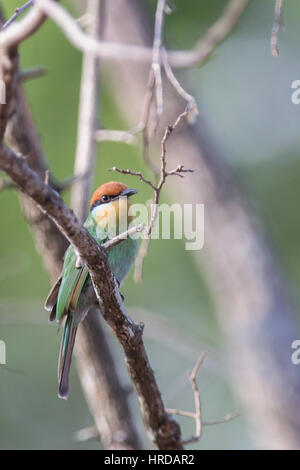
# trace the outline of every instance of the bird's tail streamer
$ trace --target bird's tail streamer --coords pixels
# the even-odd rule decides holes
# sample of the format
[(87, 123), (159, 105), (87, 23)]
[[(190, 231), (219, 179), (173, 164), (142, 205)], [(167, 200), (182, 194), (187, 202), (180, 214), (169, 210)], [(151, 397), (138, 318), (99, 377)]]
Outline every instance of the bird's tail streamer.
[(67, 399), (69, 390), (69, 373), (72, 359), (72, 355), (77, 331), (77, 327), (74, 323), (73, 318), (68, 314), (65, 324), (64, 331), (61, 343), (59, 358), (58, 371), (59, 386), (59, 390), (58, 394), (60, 398)]

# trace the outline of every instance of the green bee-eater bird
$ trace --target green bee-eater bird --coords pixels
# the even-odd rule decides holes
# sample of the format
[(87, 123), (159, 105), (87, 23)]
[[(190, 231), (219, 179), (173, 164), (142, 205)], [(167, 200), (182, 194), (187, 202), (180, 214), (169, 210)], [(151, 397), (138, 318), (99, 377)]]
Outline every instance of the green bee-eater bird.
[[(67, 398), (69, 389), (69, 373), (77, 328), (92, 307), (98, 304), (88, 270), (84, 263), (81, 267), (76, 267), (77, 257), (74, 247), (70, 245), (65, 254), (63, 270), (61, 275), (47, 297), (45, 304), (45, 309), (51, 311), (50, 321), (57, 320), (60, 324), (65, 320), (64, 330), (60, 348), (58, 368), (59, 389), (58, 394), (60, 398)], [(90, 203), (90, 212), (84, 226), (96, 240), (100, 244), (127, 230), (130, 219), (128, 212), (130, 206), (129, 197), (138, 192), (134, 189), (130, 189), (124, 184), (117, 182), (110, 182), (102, 185), (95, 192)], [(126, 278), (136, 257), (138, 246), (138, 241), (129, 237), (108, 251), (108, 260), (111, 268), (119, 284)]]

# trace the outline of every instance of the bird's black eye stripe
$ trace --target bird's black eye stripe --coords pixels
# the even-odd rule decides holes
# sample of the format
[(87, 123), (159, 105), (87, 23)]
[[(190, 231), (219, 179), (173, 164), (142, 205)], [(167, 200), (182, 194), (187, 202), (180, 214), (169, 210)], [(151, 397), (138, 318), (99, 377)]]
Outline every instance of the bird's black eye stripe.
[(105, 195), (104, 194), (101, 198), (94, 202), (94, 204), (92, 205), (90, 210), (92, 210), (96, 207), (103, 204), (110, 202), (112, 198), (109, 196)]
[(101, 200), (97, 200), (99, 201), (94, 202), (90, 209), (92, 212), (93, 209), (101, 204)]

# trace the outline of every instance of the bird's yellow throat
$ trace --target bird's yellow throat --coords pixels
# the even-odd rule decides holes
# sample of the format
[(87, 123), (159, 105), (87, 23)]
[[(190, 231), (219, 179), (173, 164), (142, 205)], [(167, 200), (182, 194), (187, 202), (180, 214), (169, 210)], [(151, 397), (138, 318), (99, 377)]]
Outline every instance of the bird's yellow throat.
[(92, 210), (92, 214), (97, 224), (98, 224), (108, 233), (109, 239), (128, 229), (128, 225), (132, 218), (128, 216), (128, 212), (131, 204), (127, 197), (121, 197), (116, 200), (108, 203), (97, 206)]

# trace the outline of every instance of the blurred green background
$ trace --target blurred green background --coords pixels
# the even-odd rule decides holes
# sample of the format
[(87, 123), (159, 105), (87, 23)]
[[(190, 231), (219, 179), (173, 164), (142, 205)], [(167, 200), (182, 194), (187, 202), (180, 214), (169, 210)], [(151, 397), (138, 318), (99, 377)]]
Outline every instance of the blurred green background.
[[(284, 18), (287, 30), (279, 35), (280, 58), (271, 57), (269, 44), (274, 15), (274, 0), (252, 0), (238, 27), (203, 67), (186, 72), (186, 88), (196, 94), (200, 104), (200, 116), (205, 118), (218, 148), (237, 174), (241, 185), (250, 195), (253, 204), (263, 220), (288, 282), (291, 295), (296, 305), (300, 304), (299, 286), (300, 276), (300, 225), (298, 221), (298, 200), (300, 196), (300, 135), (299, 131), (300, 107), (291, 103), (291, 82), (300, 78), (299, 53), (300, 36), (298, 24), (300, 5), (299, 0), (289, 0), (284, 6)], [(55, 326), (49, 326), (43, 304), (49, 288), (48, 277), (35, 250), (32, 237), (21, 213), (16, 192), (9, 190), (0, 194), (1, 231), (0, 236), (0, 337), (7, 344), (7, 365), (0, 367), (0, 449), (99, 449), (99, 442), (77, 443), (74, 436), (77, 430), (93, 424), (73, 366), (71, 375), (71, 393), (68, 402), (58, 400), (56, 371), (59, 342)], [(212, 302), (194, 264), (191, 252), (184, 251), (184, 241), (154, 241), (145, 264), (144, 283), (137, 287), (130, 277), (122, 289), (126, 305), (134, 319), (145, 321), (145, 342), (166, 406), (193, 410), (193, 396), (187, 377), (201, 351), (209, 349), (210, 355), (199, 376), (204, 420), (215, 419), (239, 408), (226, 377), (222, 361), (222, 338), (219, 333)], [(48, 21), (40, 31), (22, 45), (20, 52), (22, 68), (41, 65), (49, 69), (46, 76), (26, 84), (26, 93), (42, 143), (52, 171), (59, 180), (71, 176), (76, 139), (81, 54), (73, 49), (55, 25)], [(190, 48), (221, 12), (227, 1), (176, 0), (177, 12), (166, 19), (166, 38), (172, 48)], [(242, 417), (231, 423), (205, 428), (200, 442), (190, 447), (205, 449), (228, 449), (253, 448), (249, 430)], [(95, 187), (113, 177), (107, 170), (113, 165), (143, 169), (139, 149), (121, 144), (102, 144), (98, 151)], [(101, 100), (101, 123), (108, 128), (126, 128), (126, 123), (121, 121), (107, 81), (104, 76)], [(2, 0), (2, 4), (8, 18), (22, 1)], [(180, 417), (184, 437), (194, 433), (194, 422)], [(134, 180), (134, 186), (139, 189), (138, 202), (143, 202), (151, 195), (142, 184)], [(154, 12), (156, 1), (144, 0), (150, 12)], [(129, 380), (120, 354), (123, 381)], [(133, 396), (133, 405), (140, 420), (137, 402)], [(123, 181), (133, 185), (133, 180), (122, 176)]]

